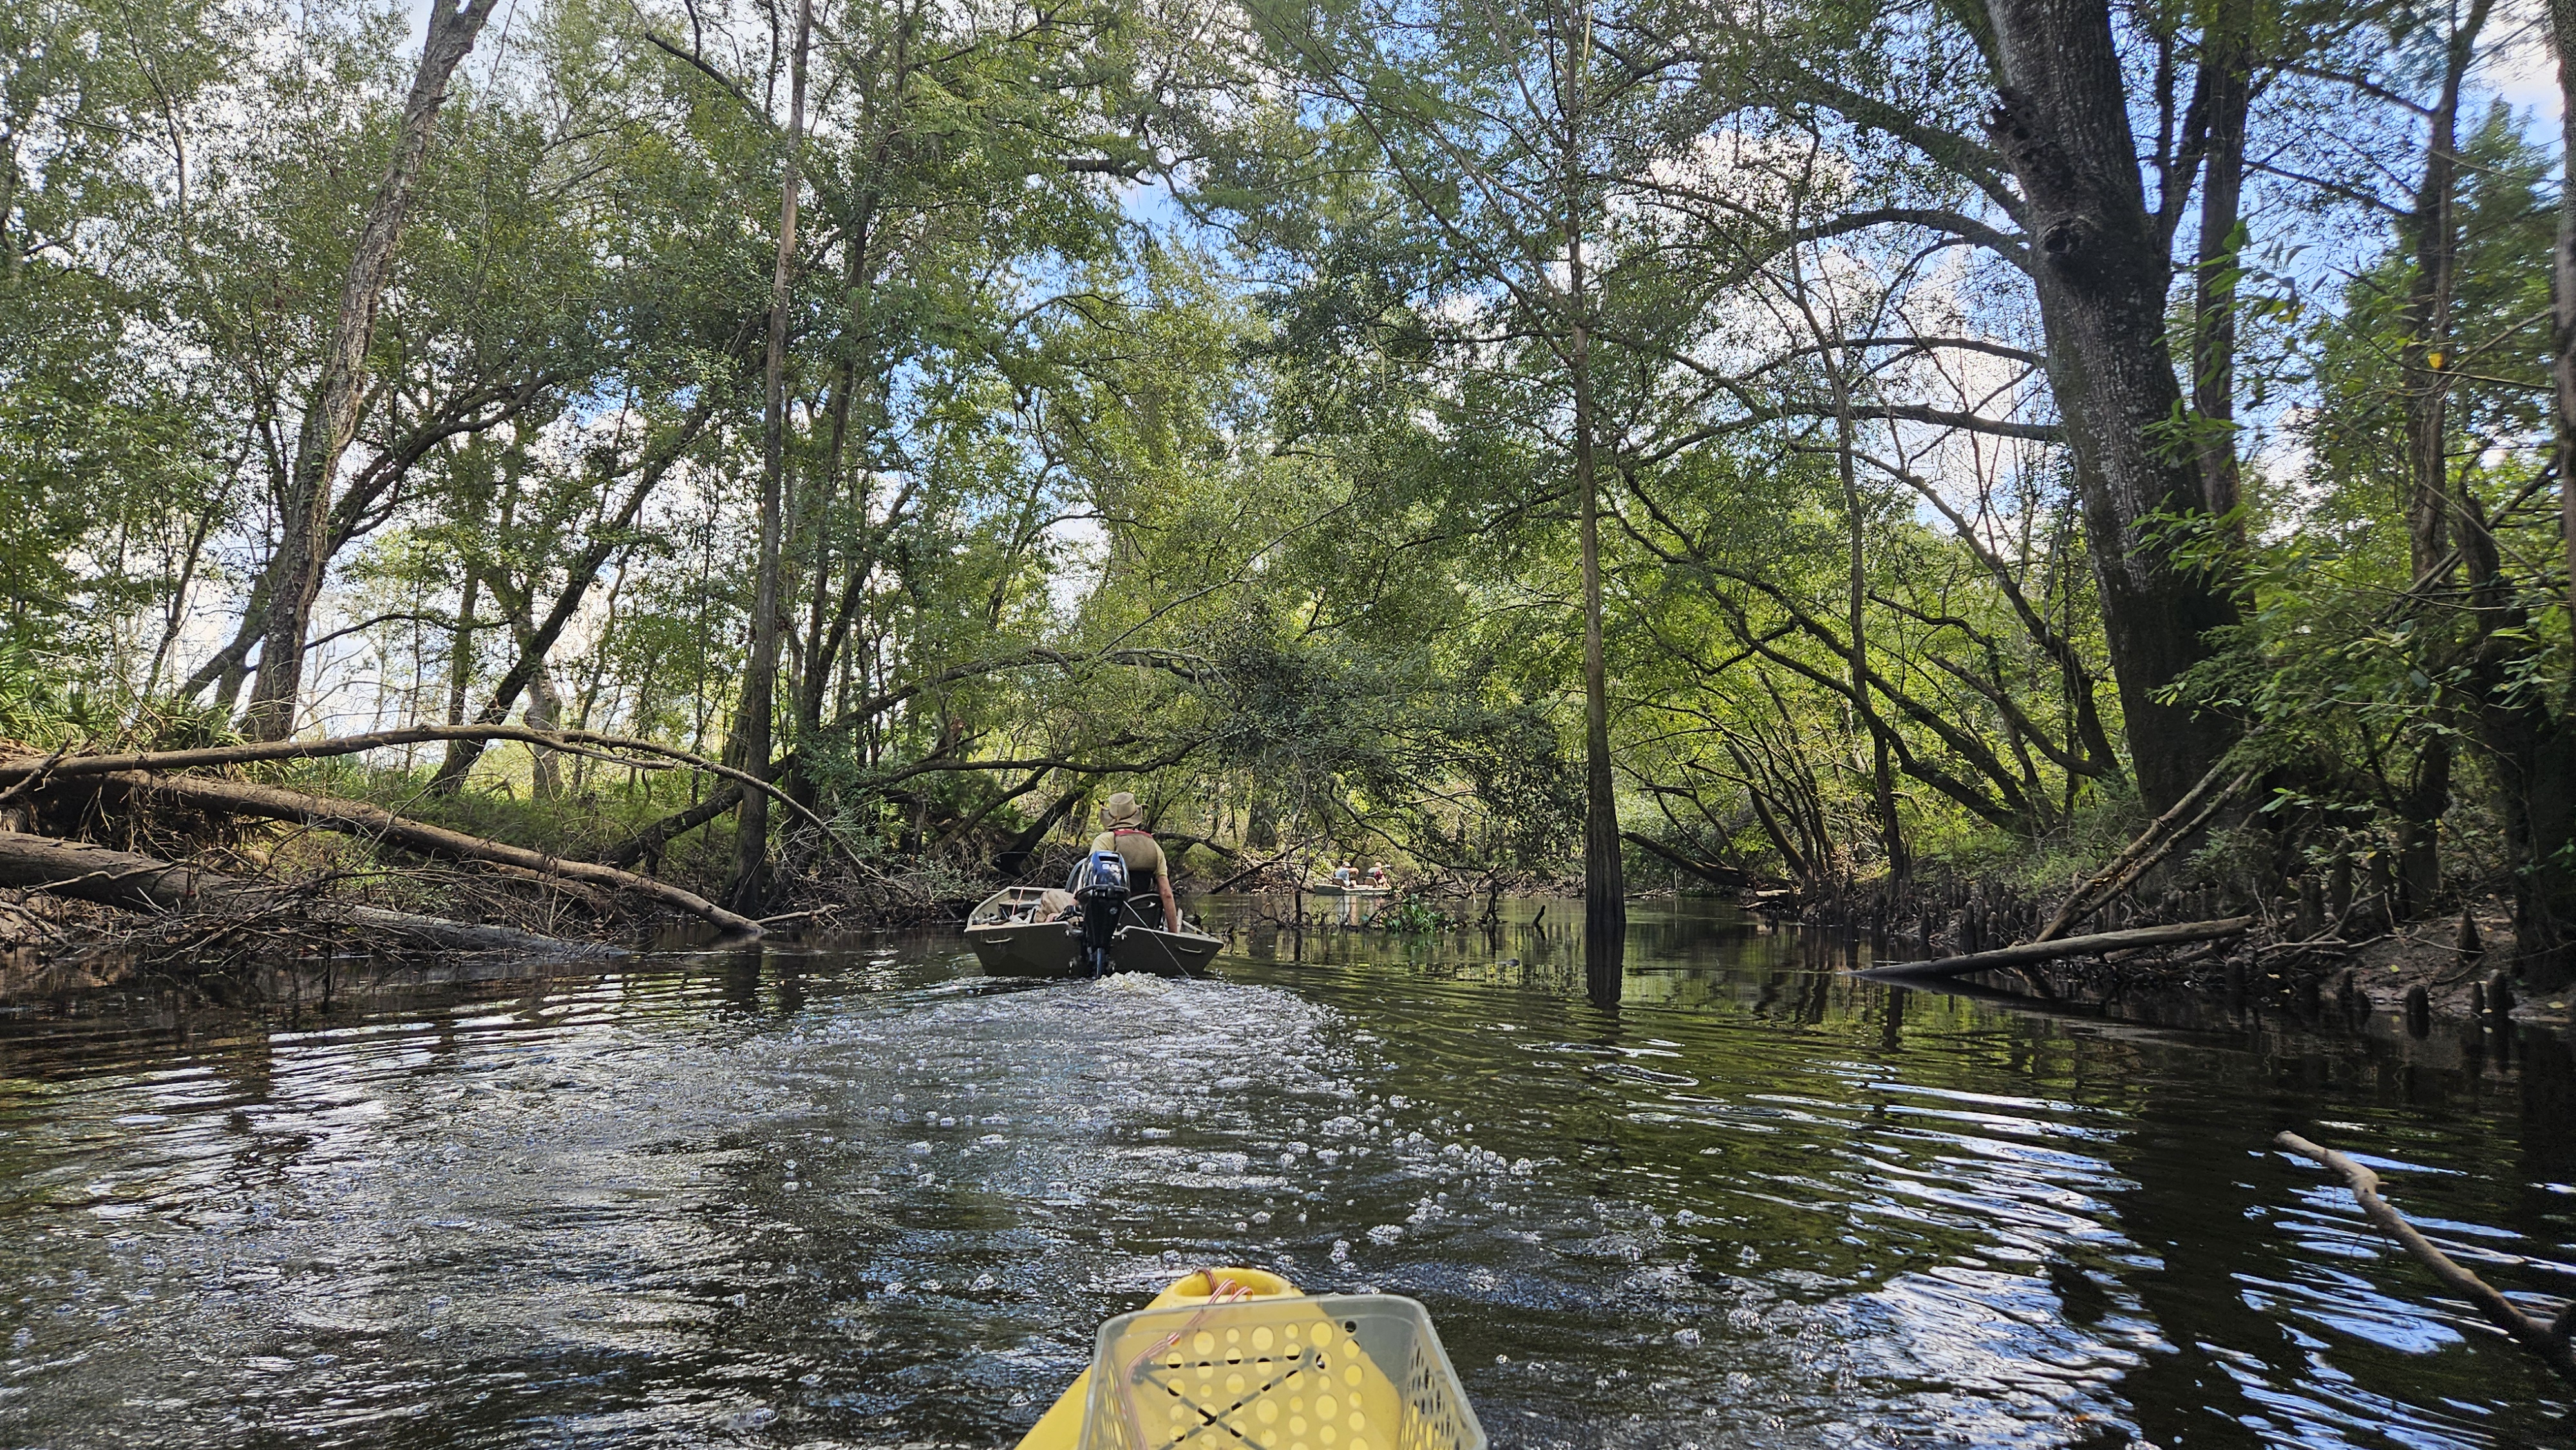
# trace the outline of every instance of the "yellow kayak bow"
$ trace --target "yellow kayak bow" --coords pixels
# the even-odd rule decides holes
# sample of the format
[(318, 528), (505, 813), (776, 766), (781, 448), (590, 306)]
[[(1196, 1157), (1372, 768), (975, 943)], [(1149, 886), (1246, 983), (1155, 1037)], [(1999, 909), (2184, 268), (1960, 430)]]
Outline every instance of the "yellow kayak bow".
[(1097, 1334), (1093, 1362), (1018, 1444), (1021, 1450), (1369, 1450), (1481, 1450), (1486, 1442), (1422, 1305), (1396, 1296), (1303, 1296), (1286, 1279), (1264, 1270), (1237, 1267), (1204, 1270), (1175, 1281), (1142, 1310), (1112, 1319)]

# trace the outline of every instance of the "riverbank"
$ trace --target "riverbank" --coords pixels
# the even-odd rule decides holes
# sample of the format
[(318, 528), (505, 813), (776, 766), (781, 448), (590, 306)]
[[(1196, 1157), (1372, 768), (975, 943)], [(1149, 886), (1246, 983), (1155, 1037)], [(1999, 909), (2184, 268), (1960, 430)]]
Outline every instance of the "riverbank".
[[(2527, 990), (2515, 970), (2510, 913), (2503, 903), (2492, 900), (2463, 907), (2461, 916), (2406, 924), (2361, 940), (2300, 938), (2266, 921), (2221, 941), (2166, 949), (2087, 956), (1969, 974), (1989, 992), (2111, 1007), (2157, 1000), (2214, 1003), (2266, 1002), (2313, 1020), (2388, 1014), (2422, 1037), (2439, 1021), (2472, 1022), (2501, 1017), (2562, 1026), (2576, 1019), (2570, 992)], [(1937, 967), (1945, 954), (1935, 950), (1929, 959)]]

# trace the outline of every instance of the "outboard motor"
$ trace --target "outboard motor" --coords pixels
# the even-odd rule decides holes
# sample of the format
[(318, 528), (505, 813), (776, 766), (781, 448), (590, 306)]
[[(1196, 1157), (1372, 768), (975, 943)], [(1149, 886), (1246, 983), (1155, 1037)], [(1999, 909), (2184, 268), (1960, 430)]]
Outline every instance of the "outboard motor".
[(1116, 851), (1094, 851), (1074, 869), (1068, 888), (1080, 904), (1080, 958), (1089, 975), (1096, 977), (1108, 975), (1112, 969), (1110, 949), (1128, 891), (1128, 874), (1125, 861)]

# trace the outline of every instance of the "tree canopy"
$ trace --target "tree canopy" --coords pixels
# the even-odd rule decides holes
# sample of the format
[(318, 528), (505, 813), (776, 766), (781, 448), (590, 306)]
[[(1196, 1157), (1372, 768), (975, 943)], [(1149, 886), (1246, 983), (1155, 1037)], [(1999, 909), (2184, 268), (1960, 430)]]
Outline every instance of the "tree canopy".
[[(2235, 0), (1800, 0), (1750, 9), (1700, 0), (916, 3), (547, 0), (494, 15), (222, 0), (30, 0), (0, 22), (0, 732), (33, 746), (507, 720), (655, 738), (770, 780), (879, 860), (1021, 870), (1119, 788), (1215, 880), (1303, 852), (1386, 856), (1461, 880), (1583, 875), (1594, 925), (1613, 925), (1626, 874), (1779, 881), (1812, 901), (2092, 847), (2219, 773), (2257, 772), (2260, 807), (2192, 867), (2255, 895), (2315, 873), (2359, 874), (2401, 918), (2501, 890), (2544, 971), (2576, 971), (2576, 756), (2566, 475), (2576, 441), (2576, 238), (2548, 15), (2472, 0), (2266, 7)], [(411, 760), (432, 795), (621, 803), (627, 863), (691, 832), (723, 832), (738, 899), (775, 897), (831, 855), (763, 795), (618, 774), (583, 756), (457, 741)]]

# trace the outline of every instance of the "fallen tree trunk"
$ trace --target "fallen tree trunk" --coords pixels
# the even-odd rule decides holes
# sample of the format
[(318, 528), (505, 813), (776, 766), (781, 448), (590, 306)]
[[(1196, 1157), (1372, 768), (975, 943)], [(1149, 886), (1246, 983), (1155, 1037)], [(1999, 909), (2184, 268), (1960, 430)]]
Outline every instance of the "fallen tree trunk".
[(371, 839), (429, 856), (498, 863), (641, 895), (715, 924), (730, 936), (757, 937), (763, 933), (758, 923), (727, 910), (681, 888), (595, 863), (564, 860), (526, 849), (403, 818), (379, 807), (242, 782), (119, 772), (106, 775), (104, 780), (132, 791), (165, 797), (200, 809), (295, 822)]
[(2035, 937), (2034, 942), (2049, 942), (2094, 913), (2188, 839), (2227, 802), (2255, 778), (2254, 770), (2242, 770), (2212, 796), (2227, 765), (2223, 760), (2116, 857), (2078, 886)]
[(1039, 847), (1058, 825), (1087, 802), (1097, 780), (1079, 780), (1033, 822), (994, 856), (993, 865), (997, 872), (1010, 877), (1019, 877), (1033, 864)]
[[(129, 769), (159, 771), (343, 756), (381, 748), (435, 742), (511, 740), (637, 768), (642, 763), (595, 753), (600, 749), (658, 756), (729, 780), (711, 799), (724, 801), (719, 808), (694, 807), (655, 824), (628, 845), (601, 858), (603, 864), (622, 867), (640, 859), (662, 840), (710, 820), (740, 801), (746, 786), (762, 791), (805, 819), (853, 863), (870, 870), (870, 863), (842, 839), (821, 816), (770, 782), (695, 754), (644, 740), (583, 730), (541, 730), (524, 726), (464, 724), (412, 726), (327, 739), (261, 742), (173, 751), (0, 760), (0, 783), (16, 782), (15, 790), (31, 780), (108, 774)], [(677, 821), (688, 822), (656, 839), (652, 833)], [(778, 763), (781, 774), (797, 760), (792, 752)]]
[(1874, 966), (1855, 974), (1863, 977), (1933, 979), (1989, 969), (2023, 966), (2068, 957), (2137, 948), (2187, 944), (2243, 934), (2259, 920), (2249, 915), (2206, 921), (2130, 929), (2023, 944), (1948, 958)]
[(2576, 1352), (2571, 1352), (2570, 1329), (2576, 1327), (2576, 1303), (2571, 1303), (2553, 1323), (2545, 1324), (2529, 1315), (2496, 1290), (2444, 1254), (2380, 1197), (2378, 1174), (2344, 1154), (2323, 1147), (2285, 1130), (2274, 1137), (2274, 1145), (2312, 1159), (2344, 1179), (2366, 1217), (2451, 1290), (2470, 1300), (2483, 1315), (2551, 1366), (2561, 1376), (2576, 1384)]
[(577, 957), (616, 955), (617, 949), (601, 944), (569, 941), (503, 927), (482, 925), (353, 904), (297, 903), (291, 889), (244, 881), (215, 872), (91, 844), (13, 832), (0, 832), (0, 884), (134, 910), (184, 909), (204, 905), (246, 905), (273, 909), (302, 904), (321, 918), (372, 932), (390, 933), (421, 945), (456, 951), (506, 951)]
[[(761, 790), (830, 835), (829, 824), (779, 789), (751, 774), (685, 751), (644, 740), (577, 729), (547, 730), (498, 724), (412, 726), (327, 739), (257, 742), (183, 750), (102, 755), (62, 755), (0, 761), (0, 785), (33, 777), (58, 778), (104, 775), (127, 771), (167, 771), (293, 760), (329, 758), (412, 744), (467, 740), (509, 740), (577, 754), (593, 754), (580, 746), (658, 756)], [(638, 762), (616, 760), (611, 763), (633, 766)]]

